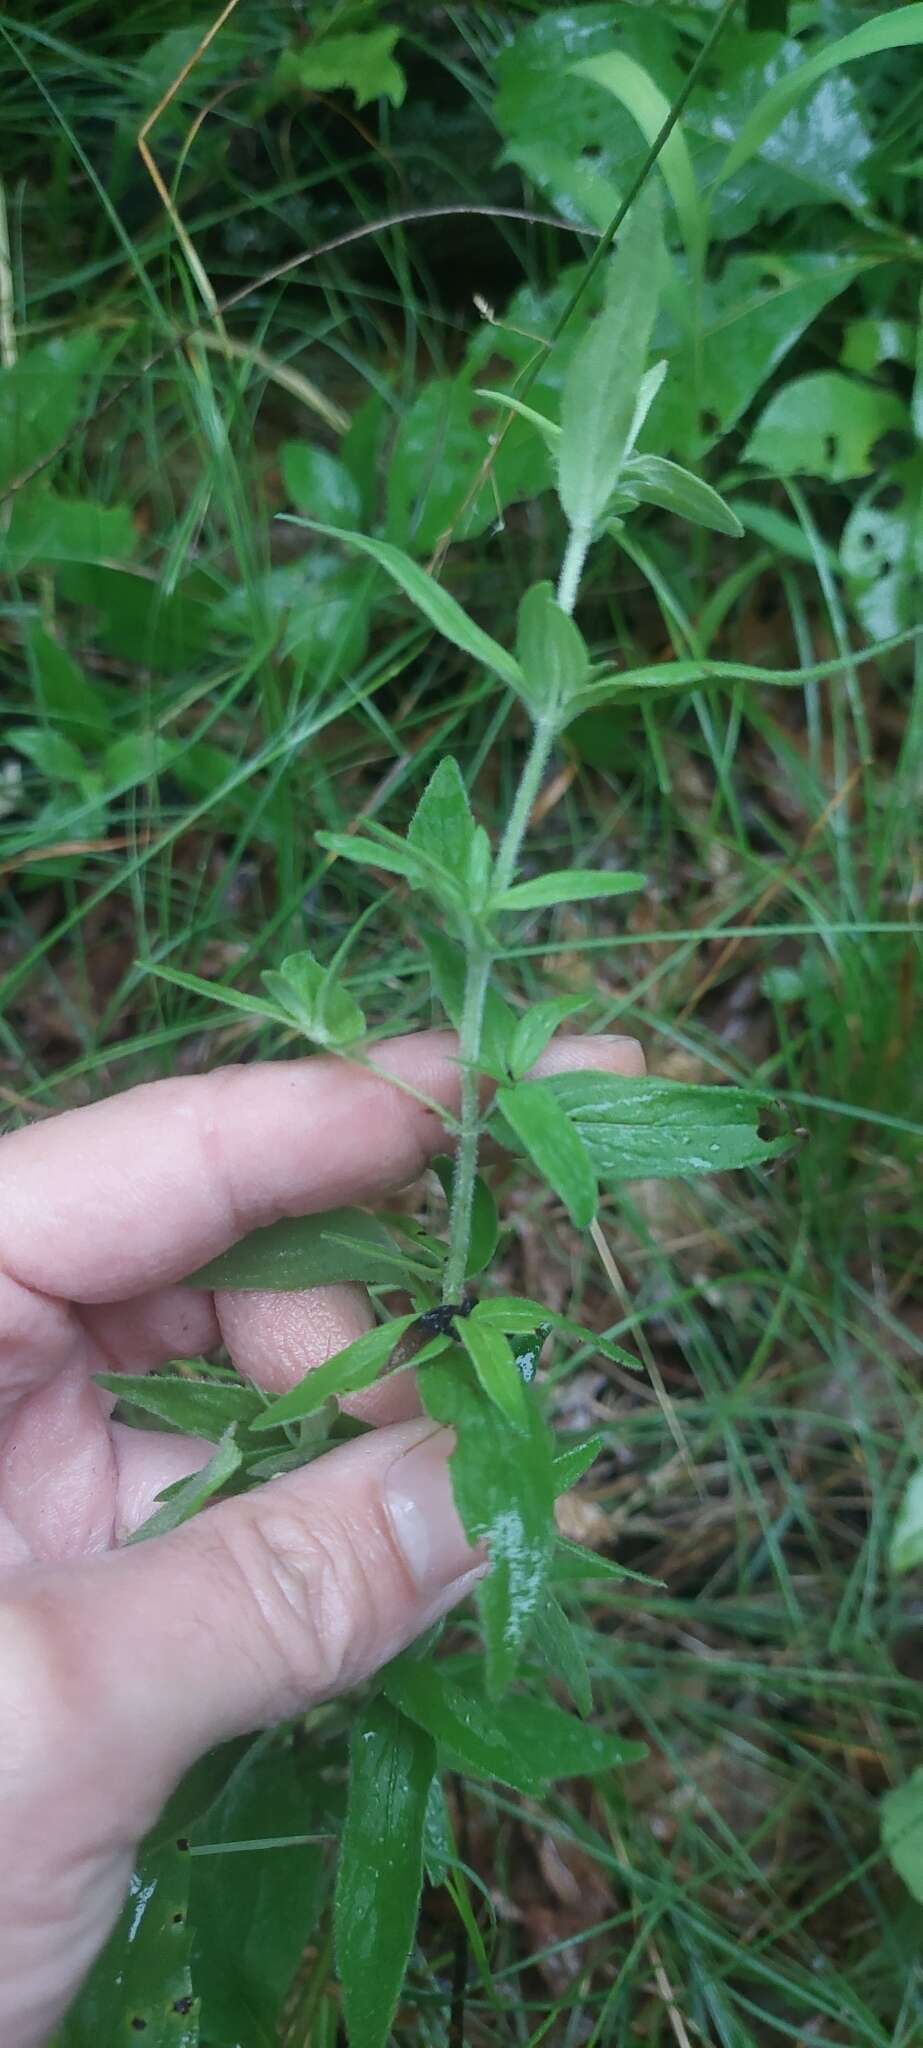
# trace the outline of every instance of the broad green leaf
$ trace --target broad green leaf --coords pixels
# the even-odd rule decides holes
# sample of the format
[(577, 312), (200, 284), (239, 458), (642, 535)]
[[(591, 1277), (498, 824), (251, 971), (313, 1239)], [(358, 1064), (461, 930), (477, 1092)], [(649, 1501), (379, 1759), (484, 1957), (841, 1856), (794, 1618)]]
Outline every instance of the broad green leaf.
[(90, 765), (76, 745), (63, 734), (49, 727), (29, 726), (6, 727), (3, 740), (24, 756), (49, 780), (84, 786), (90, 771)]
[(365, 1333), (313, 1370), (295, 1386), (269, 1404), (251, 1425), (254, 1434), (297, 1421), (317, 1411), (329, 1397), (353, 1393), (371, 1384), (388, 1361), (397, 1343), (416, 1319), (415, 1313), (396, 1318)]
[(515, 689), (521, 688), (522, 678), (518, 664), (512, 655), (478, 627), (440, 584), (400, 549), (386, 542), (365, 535), (310, 521), (312, 529), (363, 553), (379, 564), (437, 630), (446, 638)]
[(302, 1839), (329, 1826), (318, 1807), (319, 1777), (313, 1748), (276, 1731), (250, 1744), (239, 1764), (194, 1828), (189, 1918), (193, 1931), (192, 1979), (201, 2002), (203, 2039), (211, 2043), (246, 2042), (246, 2048), (277, 2048), (281, 2014), (300, 1961), (315, 1932), (319, 1911), (329, 1884), (327, 1844)]
[(656, 504), (693, 523), (739, 538), (744, 530), (737, 515), (713, 488), (687, 470), (659, 456), (632, 456), (625, 466), (621, 482), (638, 499)]
[(867, 56), (923, 43), (923, 4), (903, 6), (863, 23), (848, 34), (822, 48), (780, 79), (762, 99), (728, 151), (717, 182), (725, 183), (756, 153), (807, 91), (830, 71)]
[(365, 1033), (366, 1021), (362, 1010), (344, 988), (333, 978), (331, 970), (322, 966), (309, 951), (303, 951), (285, 958), (279, 971), (263, 971), (261, 979), (269, 994), (309, 1038), (320, 1044), (340, 1048), (353, 1043)]
[(21, 350), (16, 362), (0, 367), (0, 491), (36, 463), (50, 455), (66, 439), (80, 412), (82, 383), (98, 356), (98, 331), (88, 324), (72, 335)]
[(574, 1627), (559, 1603), (549, 1591), (538, 1609), (534, 1626), (534, 1641), (546, 1671), (554, 1673), (565, 1684), (581, 1716), (589, 1716), (593, 1709), (592, 1691), (586, 1659)]
[(164, 1534), (188, 1520), (209, 1503), (238, 1473), (243, 1462), (242, 1453), (235, 1439), (232, 1424), (219, 1440), (214, 1454), (205, 1466), (185, 1479), (164, 1489), (156, 1498), (163, 1503), (126, 1541), (129, 1545)]
[(410, 845), (429, 859), (455, 882), (463, 886), (468, 880), (475, 830), (475, 826), (466, 789), (457, 763), (453, 757), (447, 755), (435, 770), (421, 797), (409, 826), (407, 836)]
[[(88, 680), (67, 651), (37, 623), (28, 634), (28, 651), (37, 671), (44, 708), (57, 727), (85, 743), (98, 744), (111, 737), (112, 713), (106, 694)], [(13, 733), (7, 733), (7, 740), (13, 742)]]
[(424, 1835), (429, 1794), (436, 1763), (434, 1740), (390, 1700), (378, 1694), (359, 1711), (352, 1733), (347, 1814), (340, 1850), (335, 1907), (335, 1948), (350, 2048), (385, 2048), (413, 1941), (422, 1879)]
[(341, 1208), (281, 1221), (253, 1232), (191, 1274), (182, 1284), (213, 1289), (289, 1291), (352, 1282), (369, 1285), (400, 1285), (400, 1255), (393, 1238), (377, 1218), (359, 1209)]
[(533, 1005), (518, 1021), (509, 1056), (509, 1068), (514, 1079), (519, 1080), (527, 1074), (538, 1060), (561, 1023), (586, 1006), (592, 999), (588, 996), (566, 996), (545, 1000)]
[(875, 466), (875, 445), (889, 430), (909, 427), (905, 404), (891, 391), (849, 378), (836, 371), (818, 372), (795, 379), (775, 392), (757, 422), (742, 458), (781, 474), (809, 473), (836, 483), (866, 474)]
[(548, 1091), (580, 1137), (597, 1175), (609, 1187), (627, 1180), (651, 1177), (686, 1177), (764, 1163), (787, 1149), (787, 1139), (767, 1141), (758, 1135), (758, 1123), (766, 1108), (765, 1099), (738, 1087), (691, 1085), (659, 1078), (637, 1080), (587, 1070), (553, 1076), (540, 1085)]
[(517, 654), (524, 678), (522, 693), (536, 719), (556, 720), (559, 711), (586, 681), (589, 665), (589, 654), (581, 633), (573, 621), (556, 602), (552, 585), (547, 581), (532, 586), (522, 598), (518, 613)]
[(920, 615), (919, 595), (923, 570), (923, 455), (889, 470), (884, 470), (854, 504), (840, 538), (839, 561), (853, 606), (864, 629), (872, 639), (882, 639), (917, 625)]
[(432, 378), (424, 382), (401, 417), (387, 463), (387, 521), (385, 538), (419, 559), (429, 557), (450, 530), (457, 541), (466, 542), (490, 530), (506, 505), (534, 498), (551, 487), (554, 471), (545, 447), (526, 426), (516, 421), (493, 447), (490, 476), (475, 487), (487, 451), (482, 404), (471, 383), (472, 369), (467, 363), (453, 378)]
[(261, 1738), (249, 1735), (225, 1741), (196, 1761), (184, 1775), (167, 1801), (154, 1826), (140, 1845), (142, 1858), (150, 1851), (176, 1841), (177, 1836), (189, 1836), (193, 1826), (207, 1814), (241, 1761)]
[(401, 32), (398, 26), (381, 25), (350, 33), (312, 35), (309, 41), (283, 53), (276, 67), (273, 87), (280, 93), (298, 90), (324, 94), (345, 89), (353, 93), (358, 109), (377, 98), (387, 97), (395, 108), (402, 104), (406, 90), (405, 74), (392, 55)]
[(94, 563), (126, 558), (134, 552), (137, 538), (130, 509), (127, 505), (106, 506), (85, 498), (66, 499), (42, 481), (23, 488), (14, 496), (8, 527), (0, 537), (0, 564), (6, 571), (27, 569), (32, 563)]
[(349, 525), (361, 516), (360, 492), (356, 483), (345, 463), (325, 449), (305, 442), (286, 442), (280, 450), (280, 462), (284, 484), (289, 495), (300, 511), (316, 518)]
[(450, 1461), (454, 1498), (471, 1543), (486, 1543), (492, 1569), (476, 1590), (484, 1630), (490, 1691), (498, 1695), (511, 1681), (544, 1584), (554, 1540), (550, 1434), (535, 1401), (527, 1403), (528, 1434), (515, 1427), (484, 1393), (465, 1354), (459, 1347), (418, 1372), (418, 1383), (425, 1412), (456, 1430), (457, 1444)]
[(905, 1783), (886, 1792), (881, 1800), (881, 1830), (883, 1847), (893, 1866), (914, 1898), (923, 1904), (923, 1767), (918, 1767)]
[[(598, 84), (615, 97), (629, 110), (650, 146), (670, 116), (670, 102), (645, 69), (624, 51), (612, 50), (603, 55), (582, 60), (573, 67), (577, 74)], [(680, 124), (676, 123), (660, 148), (657, 163), (672, 198), (691, 268), (699, 262), (705, 239), (705, 209), (699, 196), (688, 147)]]
[(486, 1779), (500, 1781), (528, 1795), (539, 1795), (546, 1784), (562, 1778), (595, 1775), (645, 1758), (645, 1746), (588, 1726), (550, 1702), (518, 1695), (505, 1701), (490, 1700), (468, 1680), (455, 1680), (447, 1666), (404, 1656), (385, 1670), (385, 1693), (468, 1770)]
[(562, 903), (614, 897), (635, 891), (645, 886), (647, 877), (634, 871), (616, 872), (569, 869), (548, 872), (529, 881), (515, 885), (494, 898), (494, 907), (499, 910), (518, 911), (555, 906)]
[(591, 1157), (578, 1128), (545, 1081), (522, 1081), (514, 1088), (501, 1088), (497, 1095), (497, 1105), (504, 1119), (521, 1141), (540, 1174), (565, 1203), (575, 1227), (586, 1228), (594, 1219), (597, 1203), (597, 1177)]
[(131, 1879), (128, 1896), (115, 1929), (56, 2038), (56, 2048), (135, 2048), (142, 2037), (146, 2048), (200, 2048), (199, 2003), (194, 1993), (191, 1969), (192, 1932), (188, 1909), (192, 1865), (187, 1849), (179, 1850), (172, 1842), (143, 1856)]
[(912, 1476), (905, 1490), (895, 1523), (890, 1546), (890, 1565), (894, 1572), (901, 1573), (923, 1564), (923, 1467), (920, 1467)]
[(149, 731), (140, 731), (122, 736), (107, 747), (101, 759), (101, 769), (107, 789), (114, 791), (131, 788), (141, 782), (153, 779), (170, 765), (175, 749), (159, 735)]
[(256, 1388), (243, 1383), (211, 1379), (196, 1379), (164, 1374), (134, 1375), (117, 1372), (101, 1372), (93, 1375), (94, 1383), (117, 1395), (119, 1400), (160, 1419), (176, 1431), (195, 1435), (217, 1443), (233, 1423), (246, 1429), (265, 1408), (265, 1398)]
[[(553, 1461), (553, 1477), (556, 1495), (570, 1490), (593, 1464), (605, 1447), (605, 1439), (597, 1432), (557, 1449)], [(563, 1440), (559, 1435), (555, 1443), (560, 1446)]]
[(490, 1324), (463, 1317), (457, 1323), (458, 1337), (473, 1366), (482, 1389), (517, 1431), (527, 1432), (529, 1424), (529, 1404), (523, 1381), (517, 1369), (514, 1355), (504, 1333)]
[(558, 460), (559, 495), (568, 522), (575, 531), (590, 536), (617, 483), (626, 451), (660, 289), (661, 248), (659, 215), (652, 183), (636, 200), (607, 273), (606, 306), (574, 354), (564, 387)]

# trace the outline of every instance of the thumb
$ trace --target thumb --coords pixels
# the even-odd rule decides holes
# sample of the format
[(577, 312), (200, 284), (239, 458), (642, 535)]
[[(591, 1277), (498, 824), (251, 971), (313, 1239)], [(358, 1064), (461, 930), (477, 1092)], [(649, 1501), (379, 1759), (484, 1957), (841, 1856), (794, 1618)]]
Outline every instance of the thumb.
[[(117, 1912), (131, 1866), (131, 1846), (153, 1823), (173, 1786), (195, 1757), (225, 1739), (293, 1715), (368, 1676), (461, 1598), (485, 1568), (479, 1554), (469, 1547), (454, 1506), (448, 1469), (452, 1434), (421, 1419), (368, 1433), (303, 1470), (221, 1504), (162, 1538), (75, 1565), (23, 1572), (0, 1600), (0, 1828), (10, 1853), (0, 1874), (0, 2034), (5, 2042), (38, 2042), (71, 1997)], [(4, 1962), (4, 1934), (21, 1930)]]

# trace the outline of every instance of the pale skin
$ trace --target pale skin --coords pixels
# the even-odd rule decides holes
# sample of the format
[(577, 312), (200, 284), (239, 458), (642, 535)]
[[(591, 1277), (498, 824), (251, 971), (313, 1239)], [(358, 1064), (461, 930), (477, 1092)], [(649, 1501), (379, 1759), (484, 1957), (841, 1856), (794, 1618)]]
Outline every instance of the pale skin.
[[(98, 1370), (147, 1371), (172, 1358), (208, 1354), (223, 1342), (241, 1373), (276, 1391), (288, 1387), (375, 1320), (361, 1289), (337, 1287), (292, 1294), (213, 1294), (180, 1287), (181, 1278), (249, 1231), (279, 1218), (351, 1202), (372, 1203), (414, 1180), (446, 1142), (439, 1115), (393, 1083), (398, 1080), (454, 1113), (460, 1077), (450, 1035), (430, 1032), (378, 1045), (374, 1073), (328, 1058), (220, 1069), (208, 1076), (155, 1083), (17, 1131), (0, 1141), (0, 1842), (0, 2036), (5, 2048), (42, 2048), (111, 1928), (124, 1898), (136, 1847), (187, 1766), (221, 1740), (286, 1719), (361, 1681), (467, 1593), (484, 1568), (457, 1521), (447, 1466), (452, 1438), (420, 1415), (410, 1374), (355, 1400), (376, 1429), (310, 1467), (210, 1509), (173, 1533), (125, 1550), (121, 1540), (145, 1519), (160, 1488), (206, 1461), (210, 1445), (111, 1424), (111, 1401), (91, 1381)], [(632, 1075), (644, 1071), (640, 1048), (629, 1038), (556, 1040), (540, 1070), (582, 1065)]]

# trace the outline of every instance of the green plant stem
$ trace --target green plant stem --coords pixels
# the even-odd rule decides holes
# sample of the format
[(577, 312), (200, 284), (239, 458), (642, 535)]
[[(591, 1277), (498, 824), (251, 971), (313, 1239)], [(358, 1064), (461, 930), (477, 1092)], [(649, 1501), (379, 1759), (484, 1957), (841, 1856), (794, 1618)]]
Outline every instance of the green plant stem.
[(557, 594), (558, 606), (570, 616), (574, 609), (583, 567), (592, 537), (591, 529), (583, 527), (571, 527), (559, 580)]
[[(480, 1117), (477, 1065), (480, 1051), (485, 999), (496, 954), (491, 946), (481, 943), (468, 954), (464, 1003), (459, 1046), (462, 1069), (460, 1128), (454, 1172), (447, 1259), (444, 1274), (443, 1301), (456, 1301), (461, 1297), (468, 1258), (472, 1207), (477, 1169)], [(497, 892), (509, 886), (514, 876), (519, 854), (557, 730), (555, 722), (541, 721), (534, 727), (532, 741), (494, 867), (494, 886)]]

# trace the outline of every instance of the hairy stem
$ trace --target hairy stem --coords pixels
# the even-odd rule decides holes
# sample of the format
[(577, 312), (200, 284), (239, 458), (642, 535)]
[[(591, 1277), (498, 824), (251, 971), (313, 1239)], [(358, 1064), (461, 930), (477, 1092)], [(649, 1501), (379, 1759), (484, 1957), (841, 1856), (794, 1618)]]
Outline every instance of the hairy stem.
[[(480, 946), (468, 954), (460, 1044), (462, 1071), (460, 1130), (455, 1164), (449, 1230), (449, 1244), (442, 1297), (448, 1303), (461, 1297), (468, 1258), (472, 1208), (477, 1169), (480, 1116), (477, 1065), (480, 1052), (485, 999), (496, 954), (488, 946)], [(532, 741), (494, 867), (494, 887), (499, 891), (509, 886), (515, 874), (520, 849), (542, 781), (557, 727), (552, 723), (541, 722), (534, 727)]]
[(591, 529), (584, 527), (571, 527), (560, 575), (557, 593), (557, 603), (569, 616), (573, 613), (583, 568), (592, 537)]

